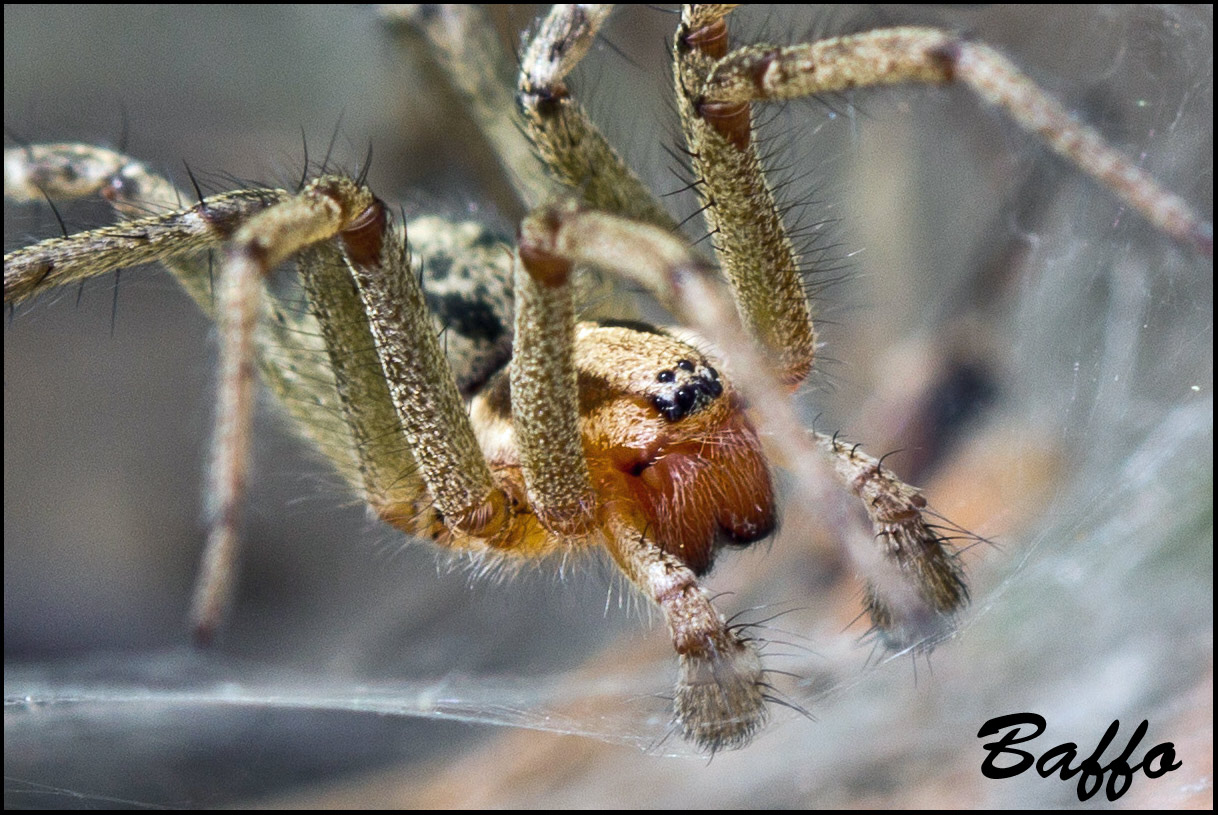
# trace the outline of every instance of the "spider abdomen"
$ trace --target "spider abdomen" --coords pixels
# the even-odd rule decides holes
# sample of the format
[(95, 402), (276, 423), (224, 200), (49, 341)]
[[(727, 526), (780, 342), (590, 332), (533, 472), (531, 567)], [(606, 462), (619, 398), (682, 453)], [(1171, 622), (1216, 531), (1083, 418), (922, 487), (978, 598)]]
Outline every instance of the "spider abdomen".
[(475, 222), (453, 223), (437, 217), (421, 217), (411, 221), (406, 229), (411, 251), (411, 272), (420, 278), (426, 303), (442, 336), (442, 346), (462, 395), (470, 399), (510, 360), (513, 334), (512, 260), (509, 240)]

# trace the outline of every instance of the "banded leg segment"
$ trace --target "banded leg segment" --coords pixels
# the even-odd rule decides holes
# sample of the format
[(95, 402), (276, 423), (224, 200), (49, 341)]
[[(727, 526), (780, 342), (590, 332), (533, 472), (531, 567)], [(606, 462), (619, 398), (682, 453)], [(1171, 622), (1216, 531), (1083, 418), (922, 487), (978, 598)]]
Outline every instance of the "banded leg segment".
[[(452, 371), (441, 349), (418, 280), (412, 275), (406, 246), (393, 235), (390, 216), (382, 203), (370, 197), (367, 207), (341, 233), (343, 253), (355, 279), (397, 415), (432, 501), (449, 528), (492, 541), (508, 522), (507, 498), (494, 481), (474, 434)], [(414, 533), (416, 505), (378, 507), (382, 517)]]
[(530, 506), (546, 528), (567, 536), (585, 533), (593, 527), (596, 501), (582, 442), (579, 411), (579, 393), (574, 355), (576, 321), (570, 260), (553, 253), (551, 228), (544, 213), (532, 213), (521, 226), (515, 273), (516, 316), (515, 347), (510, 370), (512, 421)]
[(588, 206), (640, 220), (675, 231), (676, 223), (608, 142), (577, 101), (572, 98), (564, 80), (587, 52), (612, 9), (610, 5), (570, 5), (556, 4), (541, 24), (523, 55), (517, 97), (527, 133), (550, 171)]
[(255, 391), (256, 338), (263, 307), (264, 282), (278, 264), (318, 243), (333, 238), (371, 205), (374, 199), (368, 191), (346, 178), (327, 176), (314, 181), (299, 194), (282, 201), (250, 218), (238, 228), (224, 250), (217, 314), (221, 340), (219, 392), (209, 494), (209, 530), (201, 573), (192, 605), (191, 618), (197, 638), (205, 641), (212, 638), (230, 598), (241, 511), (248, 478)]
[(810, 373), (817, 340), (798, 259), (762, 167), (752, 135), (753, 124), (749, 102), (707, 100), (705, 93), (706, 76), (728, 49), (726, 17), (733, 7), (724, 5), (688, 5), (684, 7), (674, 47), (674, 68), (677, 104), (707, 224), (717, 256), (734, 292), (741, 321), (769, 354), (785, 386), (796, 386)]
[(879, 30), (786, 47), (750, 46), (727, 54), (709, 68), (699, 92), (702, 109), (734, 108), (755, 101), (792, 99), (865, 87), (911, 82), (938, 84), (958, 82), (968, 87), (984, 101), (1005, 111), (1015, 122), (1142, 214), (1154, 227), (1212, 257), (1212, 224), (1201, 219), (1181, 198), (1162, 189), (1151, 176), (1110, 145), (1093, 129), (1076, 121), (1061, 104), (1041, 90), (1005, 57), (986, 45), (968, 42), (948, 32), (929, 28), (903, 27)]
[(745, 746), (767, 719), (764, 673), (756, 646), (729, 627), (707, 597), (691, 570), (646, 537), (646, 532), (621, 513), (614, 512), (610, 519), (606, 544), (615, 562), (630, 581), (662, 609), (679, 661), (679, 675), (674, 702), (675, 719), (684, 737), (710, 752)]
[[(5, 149), (5, 197), (17, 201), (40, 201), (45, 196), (67, 200), (100, 194), (112, 201), (121, 214), (141, 218), (60, 238), (48, 239), (4, 255), (4, 303), (17, 305), (44, 291), (125, 268), (199, 254), (216, 247), (229, 238), (241, 223), (287, 196), (278, 190), (242, 190), (215, 196), (193, 207), (181, 207), (172, 185), (140, 163), (112, 151), (76, 144), (54, 144)], [(205, 273), (179, 275), (180, 282), (207, 313), (213, 316), (211, 284)], [(163, 214), (146, 214), (164, 209)]]

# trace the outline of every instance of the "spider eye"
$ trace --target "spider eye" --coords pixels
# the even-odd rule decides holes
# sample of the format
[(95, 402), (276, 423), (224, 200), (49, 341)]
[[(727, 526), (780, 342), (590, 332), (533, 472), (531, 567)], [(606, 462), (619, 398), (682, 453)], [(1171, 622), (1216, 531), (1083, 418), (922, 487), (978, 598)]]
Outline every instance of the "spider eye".
[(657, 381), (671, 386), (651, 396), (650, 403), (670, 422), (675, 422), (706, 407), (723, 393), (723, 386), (713, 369), (708, 366), (697, 372), (693, 363), (686, 360), (680, 360), (676, 367), (682, 371), (691, 374), (678, 377), (672, 370), (664, 370), (657, 374)]
[(688, 386), (685, 386), (678, 389), (674, 400), (677, 410), (683, 414), (688, 412), (695, 402), (696, 395), (694, 389)]

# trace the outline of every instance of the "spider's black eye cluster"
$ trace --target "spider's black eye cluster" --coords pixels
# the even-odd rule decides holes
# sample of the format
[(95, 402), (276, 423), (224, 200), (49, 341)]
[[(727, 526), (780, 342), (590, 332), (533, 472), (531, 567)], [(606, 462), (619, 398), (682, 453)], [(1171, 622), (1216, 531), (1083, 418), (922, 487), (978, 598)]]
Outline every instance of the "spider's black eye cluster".
[(723, 393), (723, 386), (715, 369), (706, 363), (697, 364), (687, 359), (680, 359), (674, 369), (665, 369), (657, 372), (656, 379), (660, 386), (650, 399), (652, 405), (670, 422), (675, 422), (706, 407)]

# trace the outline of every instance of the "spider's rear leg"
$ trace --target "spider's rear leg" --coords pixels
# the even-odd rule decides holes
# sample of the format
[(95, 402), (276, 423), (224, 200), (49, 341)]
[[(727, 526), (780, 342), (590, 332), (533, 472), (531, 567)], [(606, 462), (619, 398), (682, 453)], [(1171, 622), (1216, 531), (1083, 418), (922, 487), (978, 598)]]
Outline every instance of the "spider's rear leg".
[[(6, 303), (17, 303), (57, 286), (157, 259), (166, 267), (209, 318), (217, 319), (215, 254), (242, 223), (291, 194), (279, 189), (249, 189), (217, 194), (184, 208), (189, 197), (142, 162), (106, 148), (70, 143), (5, 148), (5, 195), (15, 201), (69, 200), (100, 194), (128, 222), (37, 243), (5, 257)], [(357, 449), (386, 436), (360, 430), (379, 423), (343, 413), (339, 389), (379, 368), (361, 304), (350, 296), (349, 276), (340, 256), (323, 243), (302, 252), (297, 262), (310, 307), (301, 307), (301, 294), (288, 275), (265, 281), (263, 302), (268, 312), (259, 323), (256, 342), (261, 375), (301, 434), (314, 442), (352, 487), (367, 489), (369, 481)], [(360, 412), (389, 401), (364, 393), (346, 400)]]
[(525, 208), (512, 217), (518, 217), (554, 194), (557, 185), (547, 174), (530, 141), (522, 130), (514, 96), (514, 78), (518, 69), (514, 55), (509, 56), (499, 41), (491, 15), (485, 6), (469, 4), (411, 4), (380, 6), (379, 13), (409, 38), (406, 44), (411, 52), (428, 52), (460, 99), (462, 106), (478, 125)]
[[(18, 249), (5, 257), (5, 304), (17, 303), (58, 286), (155, 260), (162, 262), (209, 317), (221, 320), (217, 310), (215, 254), (236, 232), (260, 213), (291, 198), (291, 193), (272, 189), (249, 189), (214, 195), (186, 208), (181, 202), (190, 199), (140, 161), (104, 148), (79, 144), (47, 144), (5, 149), (5, 193), (11, 200), (71, 199), (97, 194), (109, 201), (120, 215), (131, 220)], [(342, 342), (346, 350), (331, 366), (322, 338), (326, 327), (359, 325), (349, 317), (322, 327), (300, 303), (300, 290), (263, 277), (254, 284), (267, 313), (260, 314), (253, 342), (262, 377), (295, 422), (295, 429), (316, 443), (350, 485), (358, 489), (365, 484), (356, 446), (384, 436), (363, 434), (358, 421), (340, 419), (339, 379), (348, 368), (359, 374), (367, 370), (371, 339), (362, 345), (349, 335)], [(215, 629), (231, 577), (233, 535), (228, 535), (225, 551), (201, 577), (195, 594), (208, 611), (196, 613), (196, 622), (205, 634)], [(296, 256), (305, 282), (331, 273), (341, 258), (317, 243)], [(325, 290), (340, 297), (345, 289), (330, 285)], [(365, 397), (359, 403), (373, 406), (376, 401)], [(234, 493), (229, 502), (239, 502), (243, 496)]]

